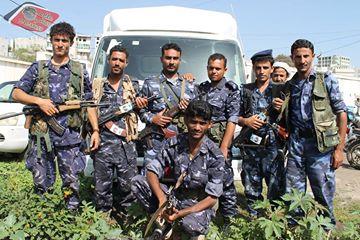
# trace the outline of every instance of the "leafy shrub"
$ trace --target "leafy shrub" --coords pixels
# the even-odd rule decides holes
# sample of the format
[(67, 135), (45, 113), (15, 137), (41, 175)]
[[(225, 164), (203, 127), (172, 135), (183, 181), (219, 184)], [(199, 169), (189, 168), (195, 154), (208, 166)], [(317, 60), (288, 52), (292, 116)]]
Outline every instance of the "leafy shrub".
[[(126, 238), (137, 239), (141, 238), (149, 217), (138, 204), (133, 204), (127, 211), (126, 221), (115, 221), (104, 214), (96, 211), (92, 203), (93, 187), (91, 179), (81, 179), (81, 198), (84, 199), (80, 211), (76, 214), (69, 212), (66, 208), (59, 180), (55, 183), (53, 192), (40, 196), (33, 193), (33, 185), (31, 173), (25, 169), (24, 162), (0, 162), (0, 239), (96, 239), (111, 239)], [(207, 239), (221, 240), (225, 239), (236, 240), (248, 239), (252, 240), (279, 239), (328, 239), (328, 234), (324, 229), (332, 229), (329, 218), (317, 214), (326, 211), (322, 206), (318, 204), (308, 195), (294, 191), (293, 193), (284, 195), (283, 200), (291, 204), (286, 204), (282, 201), (271, 202), (267, 200), (257, 202), (255, 206), (262, 216), (254, 220), (244, 216), (232, 219), (228, 225), (221, 222), (211, 223), (210, 230), (207, 235)], [(359, 204), (353, 206), (349, 206), (344, 210), (338, 207), (337, 211), (343, 211), (343, 219), (346, 223), (342, 231), (332, 231), (330, 239), (342, 239), (347, 240), (360, 239)], [(301, 208), (304, 215), (296, 219), (297, 225), (289, 226), (294, 210)], [(123, 216), (115, 216), (116, 220), (123, 218)]]

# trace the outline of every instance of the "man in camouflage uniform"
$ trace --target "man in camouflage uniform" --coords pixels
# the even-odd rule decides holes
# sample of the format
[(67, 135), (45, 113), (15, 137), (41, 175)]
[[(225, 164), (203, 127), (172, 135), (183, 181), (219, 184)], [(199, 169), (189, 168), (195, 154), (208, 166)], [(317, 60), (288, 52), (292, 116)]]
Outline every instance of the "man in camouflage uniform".
[[(114, 169), (116, 172), (120, 201), (119, 205), (124, 209), (135, 199), (131, 193), (130, 184), (131, 180), (137, 173), (137, 167), (136, 163), (137, 157), (136, 147), (133, 140), (137, 139), (137, 117), (135, 114), (135, 122), (130, 122), (133, 111), (127, 114), (119, 115), (106, 122), (100, 126), (100, 134), (102, 141), (98, 150), (93, 154), (94, 164), (95, 190), (95, 196), (96, 206), (98, 210), (106, 212), (112, 209), (113, 203), (112, 184), (113, 186)], [(144, 107), (146, 104), (146, 99), (135, 97), (135, 91), (130, 78), (124, 71), (128, 63), (128, 53), (126, 49), (116, 44), (110, 51), (108, 60), (110, 72), (107, 78), (102, 80), (102, 96), (100, 96), (100, 102), (111, 102), (110, 108), (100, 108), (99, 113), (99, 122), (103, 122), (103, 118), (123, 105), (128, 102), (136, 102), (136, 106)], [(130, 131), (135, 128), (135, 133)]]
[(189, 133), (184, 133), (166, 140), (163, 146), (153, 161), (146, 166), (146, 176), (138, 175), (133, 179), (132, 190), (140, 202), (148, 212), (152, 213), (167, 200), (168, 187), (165, 183), (172, 181), (172, 183), (178, 182), (179, 187), (174, 190), (176, 201), (175, 207), (171, 213), (162, 212), (161, 217), (165, 218), (167, 222), (174, 222), (176, 219), (181, 229), (186, 233), (192, 237), (207, 234), (211, 218), (215, 215), (215, 210), (212, 208), (223, 191), (223, 177), (225, 160), (220, 150), (215, 143), (208, 138), (205, 133), (211, 126), (211, 111), (210, 107), (206, 102), (198, 100), (192, 100), (185, 112), (185, 122)]
[(234, 175), (231, 163), (231, 152), (230, 148), (234, 133), (235, 128), (238, 121), (239, 113), (239, 89), (235, 82), (227, 80), (224, 76), (227, 70), (226, 64), (227, 60), (223, 54), (215, 53), (208, 58), (207, 70), (210, 81), (203, 82), (198, 87), (200, 99), (204, 100), (210, 104), (212, 111), (212, 118), (211, 118), (213, 125), (208, 133), (208, 137), (218, 145), (226, 159), (224, 178), (224, 193), (219, 199), (219, 207), (221, 212), (224, 217), (230, 217), (235, 216), (238, 212), (236, 204), (236, 190), (234, 184)]
[[(251, 58), (256, 78), (255, 83), (252, 83), (243, 85), (241, 93), (239, 124), (243, 127), (242, 132), (251, 127), (253, 133), (244, 141), (247, 146), (243, 147), (243, 159), (241, 176), (243, 184), (245, 188), (245, 195), (247, 199), (247, 209), (252, 217), (256, 217), (259, 213), (252, 207), (256, 200), (263, 200), (262, 193), (262, 181), (264, 178), (268, 187), (267, 198), (271, 200), (279, 198), (283, 192), (283, 185), (282, 183), (284, 171), (284, 163), (277, 158), (277, 148), (275, 134), (269, 125), (265, 124), (267, 120), (271, 122), (274, 120), (271, 113), (275, 111), (271, 108), (272, 98), (272, 93), (273, 83), (269, 80), (272, 72), (274, 60), (272, 56), (272, 50), (266, 50), (255, 54)], [(261, 114), (269, 115), (268, 119), (261, 119)], [(262, 141), (257, 142), (255, 138)]]
[[(67, 100), (92, 100), (91, 84), (87, 73), (80, 64), (69, 59), (69, 49), (72, 44), (75, 36), (75, 32), (72, 26), (66, 22), (61, 22), (52, 26), (50, 32), (50, 38), (53, 49), (53, 55), (50, 61), (42, 61), (33, 63), (16, 85), (12, 95), (15, 100), (28, 105), (38, 105), (43, 114), (33, 116), (30, 129), (30, 143), (26, 163), (27, 168), (32, 171), (33, 175), (36, 193), (42, 194), (49, 190), (53, 185), (55, 180), (55, 165), (54, 158), (57, 157), (58, 166), (62, 180), (68, 208), (75, 210), (79, 205), (79, 175), (83, 170), (85, 166), (85, 157), (83, 153), (80, 149), (81, 138), (80, 133), (81, 121), (80, 110), (64, 112), (58, 115), (59, 112), (55, 105), (57, 103), (62, 103)], [(96, 111), (95, 108), (87, 108), (88, 116), (93, 129), (93, 133), (91, 137), (92, 150), (96, 149), (100, 142)], [(43, 119), (45, 115), (48, 116), (54, 116), (58, 123), (64, 127), (66, 132), (61, 136), (56, 134), (47, 124)]]
[(165, 115), (165, 111), (177, 106), (177, 104), (182, 112), (186, 108), (189, 100), (194, 98), (194, 90), (193, 83), (184, 79), (178, 72), (181, 59), (181, 49), (176, 43), (167, 43), (162, 48), (162, 55), (160, 59), (162, 63), (163, 67), (161, 74), (157, 76), (151, 76), (145, 80), (140, 94), (145, 97), (150, 97), (154, 95), (158, 97), (155, 101), (150, 102), (148, 106), (140, 111), (140, 119), (146, 123), (148, 129), (151, 129), (151, 133), (146, 136), (146, 143), (147, 147), (144, 159), (144, 166), (154, 158), (157, 152), (161, 149), (163, 140), (166, 138), (158, 128), (166, 128), (171, 131), (176, 133), (184, 131), (185, 128), (181, 114), (173, 118)]
[(274, 104), (277, 109), (282, 109), (287, 119), (287, 126), (290, 133), (289, 146), (289, 152), (287, 164), (286, 179), (286, 192), (290, 192), (295, 188), (302, 192), (306, 192), (306, 178), (308, 178), (316, 201), (317, 201), (329, 210), (329, 216), (335, 225), (335, 219), (333, 209), (333, 200), (335, 192), (335, 170), (342, 165), (347, 121), (346, 106), (341, 96), (338, 82), (334, 76), (330, 73), (323, 74), (314, 70), (312, 67), (314, 56), (314, 46), (310, 41), (303, 39), (299, 39), (294, 42), (291, 48), (291, 57), (294, 64), (297, 69), (297, 73), (293, 77), (286, 85), (289, 90), (289, 96), (284, 101), (278, 98), (274, 99)]

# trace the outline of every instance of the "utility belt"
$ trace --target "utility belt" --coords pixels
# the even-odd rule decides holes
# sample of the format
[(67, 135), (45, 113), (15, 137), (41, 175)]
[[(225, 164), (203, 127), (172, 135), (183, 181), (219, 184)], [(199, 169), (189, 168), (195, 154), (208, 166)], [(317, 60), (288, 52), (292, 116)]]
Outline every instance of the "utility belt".
[(303, 129), (297, 128), (291, 130), (291, 134), (293, 134), (300, 138), (304, 138), (309, 139), (307, 138), (312, 138), (316, 139), (316, 133), (314, 129), (310, 128)]

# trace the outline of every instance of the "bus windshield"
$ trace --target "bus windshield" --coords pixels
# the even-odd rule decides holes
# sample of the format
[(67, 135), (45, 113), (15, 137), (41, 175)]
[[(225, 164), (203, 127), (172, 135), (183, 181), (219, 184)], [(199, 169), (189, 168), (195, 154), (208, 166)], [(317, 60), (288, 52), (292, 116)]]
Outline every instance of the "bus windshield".
[(230, 41), (202, 39), (178, 37), (140, 36), (117, 36), (115, 37), (104, 37), (99, 45), (93, 67), (92, 72), (92, 79), (106, 77), (109, 72), (107, 57), (111, 48), (118, 44), (126, 48), (129, 53), (129, 63), (125, 71), (129, 76), (142, 80), (151, 75), (156, 75), (160, 74), (162, 67), (160, 60), (161, 52), (161, 47), (166, 43), (173, 42), (178, 44), (182, 50), (181, 62), (179, 70), (180, 74), (187, 73), (192, 73), (195, 77), (198, 83), (208, 80), (206, 68), (208, 57), (214, 53), (222, 53), (227, 59), (227, 70), (226, 75), (227, 79), (235, 81), (239, 85), (245, 82), (245, 76), (243, 66), (242, 54), (236, 42)]

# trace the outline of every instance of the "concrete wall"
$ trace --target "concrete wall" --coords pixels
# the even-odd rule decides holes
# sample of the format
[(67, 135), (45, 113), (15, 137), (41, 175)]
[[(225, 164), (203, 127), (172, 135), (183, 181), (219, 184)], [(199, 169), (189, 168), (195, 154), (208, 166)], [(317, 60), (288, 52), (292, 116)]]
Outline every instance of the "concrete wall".
[(32, 63), (22, 61), (0, 56), (0, 83), (8, 81), (16, 81), (20, 79), (27, 69), (31, 64)]
[(351, 77), (342, 75), (334, 74), (338, 80), (339, 82), (339, 87), (346, 105), (351, 106), (355, 106), (355, 102), (356, 98), (360, 96), (360, 78), (355, 77)]

